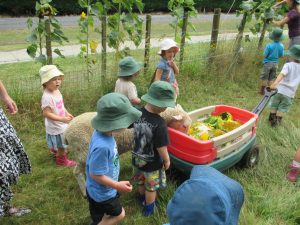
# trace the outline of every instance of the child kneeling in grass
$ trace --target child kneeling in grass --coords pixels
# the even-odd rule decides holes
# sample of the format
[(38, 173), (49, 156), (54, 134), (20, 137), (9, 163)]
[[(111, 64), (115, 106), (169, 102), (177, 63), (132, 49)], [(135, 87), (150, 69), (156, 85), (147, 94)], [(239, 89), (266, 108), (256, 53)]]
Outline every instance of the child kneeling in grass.
[(132, 187), (129, 181), (118, 181), (120, 169), (119, 158), (116, 142), (113, 136), (115, 132), (120, 132), (131, 125), (134, 122), (141, 116), (141, 112), (133, 107), (126, 96), (118, 93), (111, 93), (102, 97), (97, 103), (97, 114), (92, 120), (92, 127), (95, 129), (91, 138), (86, 164), (86, 185), (90, 214), (93, 221), (92, 225), (114, 225), (121, 221), (125, 216), (125, 212), (119, 201), (119, 192), (131, 192)]

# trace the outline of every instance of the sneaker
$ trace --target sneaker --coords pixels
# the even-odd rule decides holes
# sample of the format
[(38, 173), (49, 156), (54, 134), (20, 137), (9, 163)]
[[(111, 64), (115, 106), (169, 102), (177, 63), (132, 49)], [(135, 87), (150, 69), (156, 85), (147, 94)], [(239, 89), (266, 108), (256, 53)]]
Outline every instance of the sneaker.
[(66, 155), (64, 155), (62, 156), (56, 157), (56, 165), (61, 166), (65, 166), (69, 167), (76, 166), (77, 164), (76, 162), (68, 159)]
[(297, 181), (297, 177), (299, 173), (299, 168), (295, 167), (296, 166), (291, 166), (291, 168), (287, 175), (287, 179), (291, 182), (295, 182)]

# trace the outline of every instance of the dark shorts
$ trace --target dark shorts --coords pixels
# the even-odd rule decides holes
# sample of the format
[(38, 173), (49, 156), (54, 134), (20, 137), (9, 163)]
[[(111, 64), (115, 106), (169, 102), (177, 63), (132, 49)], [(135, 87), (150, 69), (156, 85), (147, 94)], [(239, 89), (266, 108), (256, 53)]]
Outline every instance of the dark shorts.
[(119, 195), (118, 193), (115, 197), (102, 202), (97, 202), (92, 199), (89, 195), (87, 191), (86, 190), (87, 196), (87, 198), (89, 202), (89, 208), (91, 217), (93, 221), (92, 225), (96, 225), (101, 221), (104, 214), (112, 216), (119, 216), (122, 212), (122, 207), (119, 201)]
[(260, 79), (263, 80), (273, 81), (276, 77), (277, 70), (278, 64), (273, 62), (267, 62), (266, 64), (265, 62), (261, 73)]

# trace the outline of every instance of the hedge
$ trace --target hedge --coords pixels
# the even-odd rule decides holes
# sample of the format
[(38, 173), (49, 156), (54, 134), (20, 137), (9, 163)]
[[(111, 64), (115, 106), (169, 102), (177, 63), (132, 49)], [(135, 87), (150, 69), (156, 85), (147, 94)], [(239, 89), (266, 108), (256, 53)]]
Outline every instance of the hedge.
[[(35, 11), (35, 0), (0, 0), (0, 14), (4, 15), (19, 16), (23, 16), (34, 15)], [(232, 0), (228, 1), (224, 0), (194, 0), (195, 4), (195, 8), (200, 11), (206, 10), (207, 11), (213, 11), (214, 8), (221, 8), (223, 12), (227, 12), (231, 5), (233, 1)], [(82, 10), (79, 5), (77, 0), (53, 0), (52, 2), (53, 6), (57, 9), (60, 15), (79, 14)], [(151, 12), (168, 12), (167, 4), (168, 6), (168, 0), (143, 0), (144, 6), (144, 13)], [(232, 13), (236, 10), (242, 1), (243, 0), (236, 0), (234, 5), (232, 8)]]

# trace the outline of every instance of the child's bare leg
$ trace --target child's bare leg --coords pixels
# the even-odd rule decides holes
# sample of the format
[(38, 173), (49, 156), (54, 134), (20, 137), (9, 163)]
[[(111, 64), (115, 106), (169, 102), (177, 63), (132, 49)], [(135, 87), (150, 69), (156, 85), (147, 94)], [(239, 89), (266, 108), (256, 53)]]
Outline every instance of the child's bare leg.
[(300, 145), (299, 145), (294, 157), (294, 161), (298, 162), (300, 165)]
[(154, 202), (156, 198), (156, 191), (150, 191), (152, 192), (148, 191), (145, 191), (145, 198), (146, 204), (150, 204)]
[(125, 211), (123, 207), (122, 210), (122, 211), (120, 215), (116, 216), (104, 215), (101, 221), (98, 225), (115, 225), (119, 222), (124, 219), (125, 215)]

